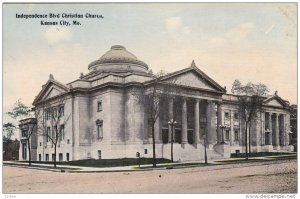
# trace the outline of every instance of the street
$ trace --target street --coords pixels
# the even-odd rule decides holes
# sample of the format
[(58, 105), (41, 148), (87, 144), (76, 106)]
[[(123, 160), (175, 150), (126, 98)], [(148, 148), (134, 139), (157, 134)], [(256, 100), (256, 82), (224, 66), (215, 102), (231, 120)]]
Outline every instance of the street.
[(93, 173), (65, 173), (45, 171), (7, 166), (3, 166), (3, 193), (99, 193), (297, 193), (297, 160), (281, 160), (274, 162), (266, 163), (266, 162), (224, 165), (166, 170), (123, 172)]

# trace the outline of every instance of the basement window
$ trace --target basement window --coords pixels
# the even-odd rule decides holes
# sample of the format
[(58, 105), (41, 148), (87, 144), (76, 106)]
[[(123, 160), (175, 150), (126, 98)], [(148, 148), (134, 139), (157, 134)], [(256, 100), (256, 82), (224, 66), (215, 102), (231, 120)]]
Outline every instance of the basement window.
[(102, 101), (98, 101), (97, 106), (97, 111), (100, 112), (102, 111)]

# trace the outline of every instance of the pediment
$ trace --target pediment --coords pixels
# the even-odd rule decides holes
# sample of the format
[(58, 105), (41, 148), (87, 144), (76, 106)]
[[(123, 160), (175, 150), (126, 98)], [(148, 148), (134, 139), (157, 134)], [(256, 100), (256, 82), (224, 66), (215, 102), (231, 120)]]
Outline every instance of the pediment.
[(34, 104), (38, 103), (40, 101), (46, 100), (54, 97), (61, 94), (69, 91), (69, 90), (66, 86), (59, 82), (53, 79), (50, 79), (42, 88), (42, 89), (36, 97), (33, 103)]
[(225, 89), (223, 88), (213, 80), (210, 78), (199, 69), (197, 67), (193, 66), (185, 69), (166, 76), (163, 81), (171, 82), (176, 84), (179, 85), (196, 88), (199, 89), (212, 91), (216, 92), (220, 92), (224, 93)]
[(216, 88), (215, 88), (209, 84), (209, 82), (204, 79), (204, 78), (199, 75), (198, 75), (193, 72), (187, 72), (187, 73), (179, 75), (173, 78), (169, 79), (170, 82), (174, 82), (176, 84), (185, 86), (194, 87), (202, 89), (217, 91)]
[(274, 99), (270, 100), (270, 101), (266, 103), (266, 105), (279, 107), (283, 107), (282, 103), (280, 102), (276, 99)]
[(59, 88), (56, 86), (52, 85), (47, 91), (46, 93), (45, 91), (45, 95), (41, 98), (44, 100), (44, 99), (48, 99), (56, 96), (61, 94), (65, 92), (65, 91), (60, 88)]

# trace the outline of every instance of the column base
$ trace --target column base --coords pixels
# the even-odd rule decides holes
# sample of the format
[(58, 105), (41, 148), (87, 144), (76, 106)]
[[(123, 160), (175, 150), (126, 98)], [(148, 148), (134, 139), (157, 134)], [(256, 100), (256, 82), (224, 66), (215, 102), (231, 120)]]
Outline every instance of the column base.
[(215, 145), (213, 146), (215, 147), (213, 147), (215, 151), (222, 155), (222, 156), (226, 158), (230, 158), (231, 154), (230, 146), (225, 143), (219, 143)]
[(280, 150), (280, 146), (273, 146), (273, 150), (275, 150), (279, 151)]

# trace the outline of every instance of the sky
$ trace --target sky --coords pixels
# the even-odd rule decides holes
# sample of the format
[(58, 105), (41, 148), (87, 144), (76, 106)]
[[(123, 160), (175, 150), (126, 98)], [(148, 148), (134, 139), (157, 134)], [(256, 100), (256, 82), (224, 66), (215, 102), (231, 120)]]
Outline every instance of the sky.
[[(235, 78), (243, 82), (264, 83), (270, 90), (270, 95), (278, 90), (278, 95), (292, 103), (297, 103), (297, 3), (147, 3), (141, 3), (117, 4), (3, 4), (3, 112), (9, 111), (15, 102), (20, 98), (26, 104), (31, 106), (32, 102), (49, 78), (49, 74), (53, 74), (55, 79), (65, 84), (78, 79), (81, 73), (88, 74), (88, 64), (98, 59), (114, 45), (123, 45), (129, 51), (146, 63), (155, 72), (162, 70), (171, 72), (189, 67), (193, 59), (200, 69), (222, 86), (226, 86), (229, 94)], [(48, 13), (61, 14), (96, 14), (105, 17), (96, 19), (87, 18), (79, 19), (45, 19), (45, 21), (76, 20), (80, 22), (81, 26), (41, 25), (41, 19), (26, 19), (16, 18), (16, 14), (50, 14)]]

